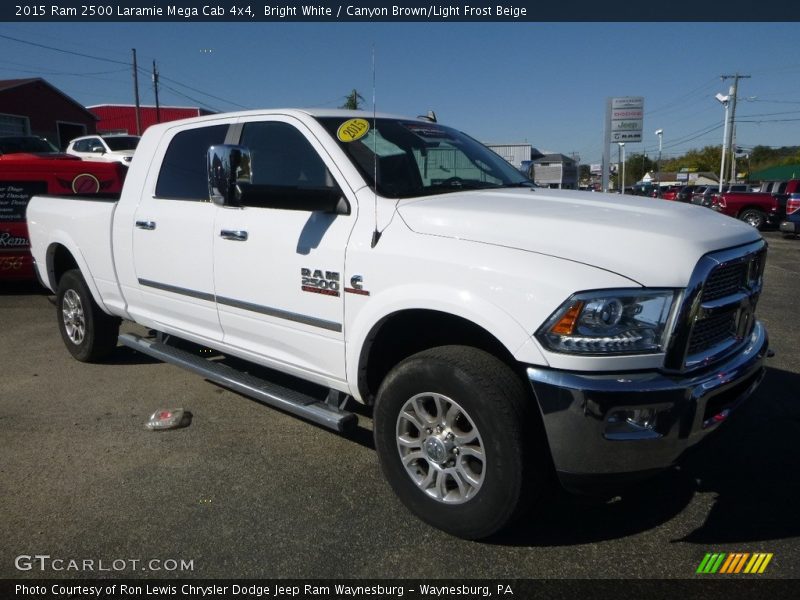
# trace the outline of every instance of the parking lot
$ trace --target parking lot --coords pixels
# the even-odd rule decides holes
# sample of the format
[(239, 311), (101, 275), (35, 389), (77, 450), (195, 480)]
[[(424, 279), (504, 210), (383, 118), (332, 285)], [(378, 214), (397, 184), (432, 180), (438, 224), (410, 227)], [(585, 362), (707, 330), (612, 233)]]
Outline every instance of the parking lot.
[[(800, 520), (797, 515), (800, 492), (800, 320), (795, 312), (800, 294), (800, 240), (786, 240), (769, 231), (770, 252), (759, 315), (768, 327), (775, 356), (769, 360), (767, 376), (757, 394), (713, 439), (675, 468), (610, 500), (558, 495), (507, 532), (483, 542), (465, 542), (428, 527), (405, 510), (381, 476), (371, 438), (369, 413), (364, 410), (356, 433), (342, 437), (207, 382), (197, 376), (120, 347), (107, 364), (82, 364), (70, 358), (58, 334), (52, 297), (33, 286), (15, 286), (0, 293), (0, 490), (0, 534), (3, 538), (0, 577), (93, 576), (85, 572), (58, 572), (35, 563), (29, 570), (18, 570), (20, 555), (46, 555), (61, 559), (102, 561), (112, 571), (93, 575), (160, 577), (424, 578), (429, 577), (475, 578), (691, 578), (706, 552), (766, 552), (775, 554), (763, 577), (800, 578)], [(152, 433), (142, 426), (150, 414), (160, 407), (182, 407), (194, 414), (191, 427)]]

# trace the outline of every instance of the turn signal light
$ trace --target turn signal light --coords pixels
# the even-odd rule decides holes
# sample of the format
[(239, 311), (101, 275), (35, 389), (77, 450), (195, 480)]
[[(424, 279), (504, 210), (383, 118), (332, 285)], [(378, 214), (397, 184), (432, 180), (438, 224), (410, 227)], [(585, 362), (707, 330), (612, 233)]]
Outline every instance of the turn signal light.
[(576, 323), (584, 307), (584, 301), (578, 300), (573, 304), (559, 321), (555, 323), (551, 329), (551, 333), (558, 335), (572, 335), (574, 331)]

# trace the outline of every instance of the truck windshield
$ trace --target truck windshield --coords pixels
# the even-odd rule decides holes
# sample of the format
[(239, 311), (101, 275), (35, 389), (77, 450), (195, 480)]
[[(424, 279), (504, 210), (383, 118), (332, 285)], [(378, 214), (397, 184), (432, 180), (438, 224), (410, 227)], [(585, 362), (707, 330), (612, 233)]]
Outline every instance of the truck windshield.
[(362, 118), (322, 117), (318, 119), (356, 166), (368, 184), (382, 196), (392, 198), (403, 198), (445, 193), (463, 190), (494, 189), (505, 187), (533, 187), (533, 183), (500, 156), (468, 136), (456, 130), (431, 122), (385, 118)]

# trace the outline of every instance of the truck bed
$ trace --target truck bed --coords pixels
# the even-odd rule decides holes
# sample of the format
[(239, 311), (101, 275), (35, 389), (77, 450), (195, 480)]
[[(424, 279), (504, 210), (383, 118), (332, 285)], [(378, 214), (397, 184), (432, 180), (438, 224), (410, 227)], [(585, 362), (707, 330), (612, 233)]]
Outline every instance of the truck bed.
[(50, 253), (49, 262), (53, 263), (54, 245), (63, 245), (76, 260), (99, 305), (105, 307), (101, 299), (120, 296), (113, 262), (112, 237), (113, 216), (117, 206), (118, 193), (86, 196), (71, 196), (37, 195), (31, 199), (27, 209), (27, 219), (31, 226), (31, 251), (44, 284), (55, 292), (55, 285), (48, 276), (48, 252)]

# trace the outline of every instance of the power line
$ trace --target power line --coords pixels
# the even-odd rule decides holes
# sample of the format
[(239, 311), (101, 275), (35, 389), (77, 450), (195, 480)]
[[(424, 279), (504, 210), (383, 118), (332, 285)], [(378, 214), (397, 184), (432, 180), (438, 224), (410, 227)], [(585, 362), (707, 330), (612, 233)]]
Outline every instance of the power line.
[(706, 82), (694, 89), (680, 96), (664, 105), (655, 108), (644, 113), (647, 116), (651, 116), (654, 114), (666, 111), (669, 109), (679, 105), (684, 100), (710, 87), (717, 80), (714, 78)]
[(777, 116), (789, 114), (797, 114), (800, 110), (794, 110), (792, 111), (787, 111), (771, 113), (752, 114), (744, 115), (740, 115), (740, 117), (752, 117), (773, 116)]
[(800, 104), (800, 101), (796, 101), (774, 100), (766, 100), (755, 97), (757, 98), (748, 99), (748, 101), (753, 102), (767, 103), (782, 104)]
[(757, 123), (758, 124), (767, 123), (790, 122), (795, 122), (800, 121), (800, 118), (793, 118), (789, 119), (774, 119), (752, 120), (740, 120), (739, 122)]
[[(24, 40), (1, 34), (0, 37), (6, 39), (20, 43), (42, 48), (57, 52), (110, 63), (123, 65), (129, 68), (131, 67), (131, 63), (86, 54)], [(176, 85), (237, 107), (246, 109), (250, 107), (239, 104), (235, 102), (203, 91), (160, 74), (160, 79), (169, 81)], [(206, 104), (170, 88), (175, 93), (191, 100), (199, 105), (208, 107)], [(149, 75), (151, 74), (140, 67), (137, 70)], [(221, 111), (214, 109), (215, 113)]]
[(200, 107), (205, 108), (214, 112), (223, 112), (218, 109), (209, 105), (208, 104), (197, 99), (187, 95), (177, 90), (172, 87), (165, 84), (162, 80), (166, 78), (161, 75), (159, 77), (159, 83), (160, 87), (166, 89), (179, 96), (183, 98), (187, 99), (196, 104)]
[(170, 82), (181, 87), (185, 88), (194, 92), (199, 93), (219, 101), (227, 103), (240, 108), (247, 109), (252, 107), (245, 106), (224, 98), (219, 97), (182, 83), (171, 78), (167, 77), (160, 73), (159, 74), (159, 80), (165, 80)]
[(131, 63), (86, 54), (62, 49), (12, 37), (6, 35), (0, 34), (0, 38), (11, 40), (20, 43), (42, 48), (62, 53), (111, 63), (123, 65), (130, 67)]

